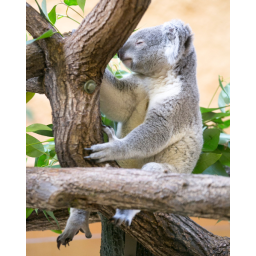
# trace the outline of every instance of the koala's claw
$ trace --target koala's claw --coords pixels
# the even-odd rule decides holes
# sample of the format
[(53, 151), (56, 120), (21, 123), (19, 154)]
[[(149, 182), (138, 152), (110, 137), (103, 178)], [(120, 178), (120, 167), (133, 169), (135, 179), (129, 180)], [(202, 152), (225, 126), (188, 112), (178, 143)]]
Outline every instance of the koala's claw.
[(65, 248), (67, 243), (68, 245), (69, 247), (69, 242), (73, 240), (70, 238), (66, 238), (62, 243), (61, 238), (61, 234), (57, 239), (57, 247), (60, 251), (60, 248), (61, 244), (65, 246)]
[[(60, 251), (60, 246), (63, 245), (66, 247), (67, 244), (69, 247), (69, 241), (70, 243), (73, 239), (73, 238), (71, 234), (69, 236), (65, 237), (66, 236), (64, 232), (59, 236), (57, 238), (57, 247)], [(76, 236), (79, 232), (79, 229), (75, 234)], [(80, 231), (82, 231), (84, 233), (81, 228)]]

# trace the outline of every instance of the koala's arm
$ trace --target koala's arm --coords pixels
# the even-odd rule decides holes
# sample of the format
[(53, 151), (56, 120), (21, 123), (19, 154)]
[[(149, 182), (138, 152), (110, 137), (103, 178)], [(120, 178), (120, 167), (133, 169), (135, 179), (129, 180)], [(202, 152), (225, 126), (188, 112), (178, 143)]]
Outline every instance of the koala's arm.
[(101, 112), (107, 116), (111, 120), (119, 122), (124, 122), (129, 117), (131, 112), (135, 105), (138, 93), (138, 87), (135, 83), (135, 81), (132, 75), (127, 75), (127, 77), (120, 79), (115, 78), (113, 74), (106, 68), (103, 78), (101, 86), (100, 95), (100, 104)]
[(163, 103), (155, 104), (154, 108), (149, 109), (144, 123), (140, 125), (130, 132), (125, 138), (119, 139), (113, 134), (115, 133), (107, 128), (103, 129), (108, 135), (109, 139), (108, 143), (93, 145), (90, 150), (94, 151), (88, 158), (96, 159), (100, 162), (111, 160), (116, 160), (138, 158), (143, 158), (152, 156), (158, 153), (168, 146), (173, 133), (173, 128), (175, 124), (175, 114), (170, 102), (168, 103)]

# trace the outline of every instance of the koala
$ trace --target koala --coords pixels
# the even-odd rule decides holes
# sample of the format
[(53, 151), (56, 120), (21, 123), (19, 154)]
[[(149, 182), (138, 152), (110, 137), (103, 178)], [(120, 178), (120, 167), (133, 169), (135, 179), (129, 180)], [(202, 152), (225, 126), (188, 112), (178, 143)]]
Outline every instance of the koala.
[[(88, 149), (91, 153), (87, 158), (100, 162), (116, 160), (122, 168), (136, 168), (148, 171), (191, 174), (200, 155), (203, 143), (201, 114), (199, 107), (199, 95), (196, 76), (196, 54), (193, 44), (193, 37), (190, 27), (179, 20), (173, 20), (159, 26), (142, 29), (131, 35), (124, 45), (118, 52), (118, 56), (126, 67), (133, 72), (118, 81), (107, 68), (103, 77), (100, 94), (100, 104), (101, 110), (109, 119), (118, 122), (116, 135), (113, 129), (107, 127), (103, 128), (109, 138), (109, 142), (102, 144), (93, 145)], [(60, 244), (66, 244), (65, 239), (71, 240), (77, 231), (81, 228), (90, 236), (88, 224), (83, 224), (88, 216), (84, 210), (80, 215), (80, 221), (69, 221), (77, 219), (76, 213), (71, 214), (67, 227), (59, 240)], [(117, 209), (113, 218), (117, 224), (123, 223), (130, 225), (135, 215), (141, 211)], [(71, 228), (70, 223), (76, 224)]]

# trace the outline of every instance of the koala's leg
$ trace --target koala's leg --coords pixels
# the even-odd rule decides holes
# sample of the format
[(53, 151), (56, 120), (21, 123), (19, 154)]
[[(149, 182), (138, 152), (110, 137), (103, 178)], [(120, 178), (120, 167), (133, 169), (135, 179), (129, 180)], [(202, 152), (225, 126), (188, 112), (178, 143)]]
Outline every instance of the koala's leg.
[(61, 244), (66, 246), (67, 243), (69, 246), (69, 242), (73, 240), (73, 238), (79, 231), (80, 230), (85, 233), (86, 238), (91, 238), (92, 236), (89, 227), (89, 219), (90, 213), (91, 212), (78, 209), (72, 208), (70, 210), (70, 216), (68, 220), (64, 231), (57, 239), (57, 246), (59, 250)]
[(126, 210), (116, 209), (116, 213), (115, 214), (112, 218), (113, 221), (114, 219), (115, 224), (120, 225), (124, 222), (126, 226), (130, 226), (132, 221), (136, 214), (140, 212), (140, 210)]

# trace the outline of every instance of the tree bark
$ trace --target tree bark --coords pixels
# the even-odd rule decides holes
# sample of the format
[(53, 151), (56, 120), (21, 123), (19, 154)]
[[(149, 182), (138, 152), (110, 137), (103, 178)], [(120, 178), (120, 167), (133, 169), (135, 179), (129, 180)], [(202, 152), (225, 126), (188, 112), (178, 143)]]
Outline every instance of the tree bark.
[(228, 220), (230, 216), (230, 179), (226, 177), (207, 175), (172, 174), (146, 171), (133, 169), (125, 169), (108, 167), (102, 168), (38, 168), (27, 168), (27, 207), (34, 207), (42, 209), (55, 210), (70, 207), (85, 209), (89, 208), (93, 205), (108, 205), (115, 208), (126, 209), (138, 209), (155, 212), (157, 211), (166, 212), (170, 212), (186, 216), (201, 217)]
[[(54, 230), (59, 229), (55, 221), (53, 220), (50, 222), (47, 220), (44, 214), (41, 210), (38, 210), (38, 216), (35, 211), (26, 219), (26, 231), (52, 230), (53, 229)], [(54, 214), (58, 222), (60, 228), (62, 231), (65, 227), (69, 214), (68, 209), (61, 209), (63, 210), (58, 210), (54, 211)], [(92, 223), (100, 222), (100, 219), (97, 213), (98, 212), (92, 212), (90, 216), (89, 222)]]
[(35, 77), (31, 78), (26, 81), (26, 91), (31, 92), (42, 94), (44, 94), (45, 93), (44, 88), (43, 82), (43, 78), (42, 76), (40, 77)]
[(30, 79), (31, 78), (42, 76), (44, 75), (45, 63), (45, 59), (43, 50), (38, 46), (36, 42), (26, 46), (26, 80)]

